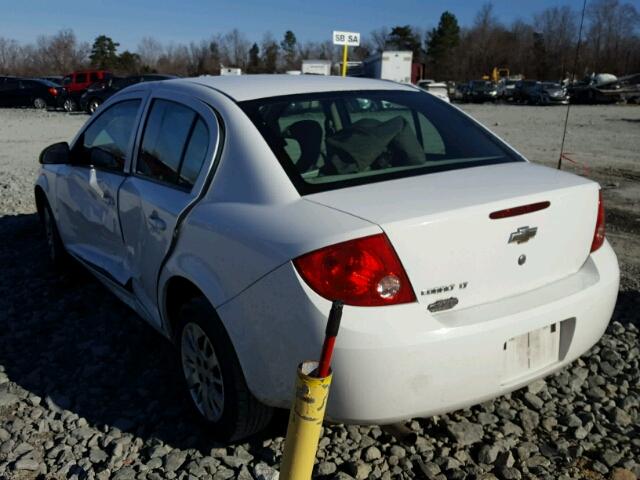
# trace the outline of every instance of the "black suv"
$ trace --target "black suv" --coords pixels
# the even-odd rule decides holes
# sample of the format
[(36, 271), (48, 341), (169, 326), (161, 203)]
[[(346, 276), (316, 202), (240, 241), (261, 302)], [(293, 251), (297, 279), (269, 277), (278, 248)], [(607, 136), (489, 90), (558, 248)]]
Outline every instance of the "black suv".
[(94, 83), (84, 92), (80, 98), (80, 106), (83, 111), (92, 114), (101, 104), (118, 91), (131, 85), (142, 82), (166, 80), (176, 78), (175, 76), (158, 74), (144, 74), (142, 75), (136, 75), (125, 77), (112, 77), (108, 79)]

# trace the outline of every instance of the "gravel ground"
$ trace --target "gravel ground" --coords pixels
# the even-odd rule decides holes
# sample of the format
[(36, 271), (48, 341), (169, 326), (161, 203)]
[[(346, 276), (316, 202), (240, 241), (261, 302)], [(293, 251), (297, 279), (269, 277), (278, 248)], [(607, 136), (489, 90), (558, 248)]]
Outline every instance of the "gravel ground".
[[(46, 144), (71, 138), (87, 117), (25, 110), (0, 110), (0, 257), (3, 267), (0, 285), (0, 478), (33, 479), (117, 479), (206, 478), (275, 479), (286, 426), (286, 412), (279, 414), (266, 432), (246, 443), (227, 446), (213, 443), (197, 419), (189, 413), (188, 400), (174, 387), (181, 379), (171, 347), (86, 273), (61, 276), (50, 270), (31, 195), (37, 155)], [(602, 340), (587, 354), (555, 375), (508, 395), (472, 408), (429, 419), (416, 419), (395, 427), (326, 425), (318, 454), (317, 477), (329, 479), (402, 478), (451, 479), (601, 479), (632, 480), (640, 476), (640, 327), (638, 192), (640, 137), (640, 107), (576, 107), (571, 118), (582, 127), (570, 130), (567, 143), (580, 161), (589, 162), (590, 174), (608, 187), (609, 237), (621, 260), (622, 284), (614, 318)], [(535, 161), (553, 162), (563, 109), (473, 105), (465, 108)], [(516, 124), (521, 115), (526, 126)]]

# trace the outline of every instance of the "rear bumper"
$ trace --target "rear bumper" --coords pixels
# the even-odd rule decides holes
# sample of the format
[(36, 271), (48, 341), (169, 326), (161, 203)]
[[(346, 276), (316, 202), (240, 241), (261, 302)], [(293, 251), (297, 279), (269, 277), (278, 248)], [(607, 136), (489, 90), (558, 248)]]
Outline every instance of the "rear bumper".
[[(590, 257), (578, 273), (545, 287), (493, 303), (430, 315), (424, 305), (415, 303), (393, 307), (371, 308), (346, 307), (333, 361), (334, 376), (327, 413), (327, 418), (352, 423), (390, 423), (407, 418), (430, 416), (475, 404), (511, 391), (560, 368), (584, 353), (599, 340), (608, 325), (617, 297), (619, 278), (617, 258), (607, 242), (604, 246)], [(302, 359), (317, 359), (330, 303), (313, 292), (300, 280), (291, 264), (286, 264), (255, 284), (238, 297), (217, 309), (234, 343), (250, 389), (263, 402), (275, 406), (287, 407), (291, 399), (296, 366)], [(562, 330), (558, 357), (544, 367), (534, 371), (523, 371), (518, 375), (508, 374), (503, 346), (507, 340), (555, 323)]]

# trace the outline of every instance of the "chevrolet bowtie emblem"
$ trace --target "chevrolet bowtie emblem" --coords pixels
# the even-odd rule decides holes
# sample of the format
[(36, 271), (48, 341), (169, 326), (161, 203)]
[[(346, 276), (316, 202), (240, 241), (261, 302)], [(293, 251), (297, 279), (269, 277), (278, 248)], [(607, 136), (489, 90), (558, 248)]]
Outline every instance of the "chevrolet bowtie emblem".
[(523, 226), (525, 227), (521, 227), (516, 231), (511, 233), (509, 239), (508, 243), (513, 243), (520, 244), (524, 243), (528, 241), (532, 238), (536, 236), (537, 231), (537, 227)]

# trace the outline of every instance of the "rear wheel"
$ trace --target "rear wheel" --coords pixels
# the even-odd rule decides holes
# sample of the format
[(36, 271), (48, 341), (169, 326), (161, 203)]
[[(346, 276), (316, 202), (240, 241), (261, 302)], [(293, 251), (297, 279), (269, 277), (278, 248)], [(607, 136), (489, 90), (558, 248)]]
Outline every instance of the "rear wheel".
[(92, 99), (88, 104), (87, 108), (89, 113), (93, 114), (98, 108), (99, 107), (101, 102), (97, 99)]
[(72, 112), (76, 110), (77, 108), (76, 102), (73, 99), (69, 98), (64, 101), (63, 106), (64, 110), (67, 112)]
[(180, 310), (180, 325), (178, 342), (185, 385), (197, 413), (211, 425), (213, 435), (221, 440), (234, 441), (247, 437), (263, 429), (271, 419), (273, 410), (259, 402), (249, 391), (241, 368), (230, 340), (215, 311), (205, 298), (195, 298), (186, 303)]
[(47, 107), (47, 103), (46, 102), (43, 98), (38, 97), (34, 99), (33, 104), (34, 108), (39, 109), (44, 109)]

